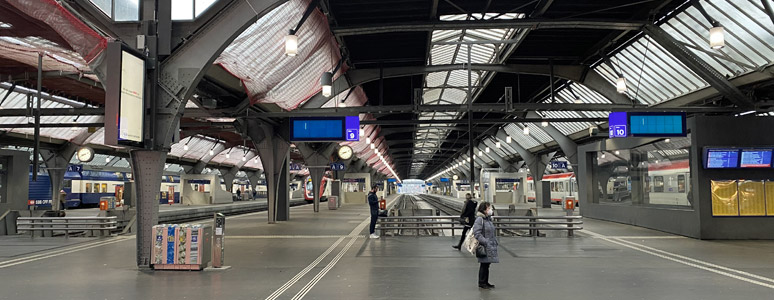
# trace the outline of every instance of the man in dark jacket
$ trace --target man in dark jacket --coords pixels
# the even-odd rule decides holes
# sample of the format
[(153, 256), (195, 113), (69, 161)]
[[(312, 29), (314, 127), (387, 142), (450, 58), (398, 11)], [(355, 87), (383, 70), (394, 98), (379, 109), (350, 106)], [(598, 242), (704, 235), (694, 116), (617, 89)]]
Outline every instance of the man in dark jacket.
[(473, 200), (471, 194), (467, 192), (466, 199), (463, 205), (463, 209), (460, 216), (460, 222), (464, 226), (462, 234), (458, 244), (451, 246), (455, 249), (460, 250), (462, 244), (465, 239), (467, 233), (473, 225), (475, 220), (476, 207), (477, 203)]
[(375, 227), (378, 217), (379, 208), (378, 199), (376, 193), (378, 190), (378, 186), (374, 185), (368, 195), (367, 200), (370, 208), (371, 220), (369, 229), (370, 231), (370, 238), (375, 239), (379, 238), (379, 236), (375, 234)]

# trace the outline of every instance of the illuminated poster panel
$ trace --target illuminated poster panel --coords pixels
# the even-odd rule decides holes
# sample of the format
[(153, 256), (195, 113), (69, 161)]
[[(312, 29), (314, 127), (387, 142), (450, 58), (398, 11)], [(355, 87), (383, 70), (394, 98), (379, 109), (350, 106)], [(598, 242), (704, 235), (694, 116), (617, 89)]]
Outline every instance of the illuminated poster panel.
[(111, 146), (128, 146), (142, 149), (145, 135), (144, 120), (146, 107), (145, 102), (145, 63), (143, 55), (118, 41), (108, 42), (105, 60), (106, 66), (105, 79), (103, 83), (105, 90), (104, 143)]
[(139, 143), (143, 142), (144, 108), (144, 61), (141, 59), (125, 51), (122, 51), (120, 97), (120, 109), (118, 130), (119, 134), (118, 139)]

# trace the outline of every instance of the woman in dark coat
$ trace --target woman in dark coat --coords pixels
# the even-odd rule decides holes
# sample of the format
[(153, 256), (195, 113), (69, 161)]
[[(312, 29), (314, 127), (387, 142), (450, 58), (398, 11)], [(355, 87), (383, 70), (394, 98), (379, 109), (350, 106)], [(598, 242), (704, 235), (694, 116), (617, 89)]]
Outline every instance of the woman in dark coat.
[(499, 263), (497, 247), (498, 247), (498, 242), (495, 235), (495, 227), (492, 221), (491, 217), (493, 213), (493, 209), (490, 202), (482, 202), (478, 207), (476, 215), (477, 217), (473, 226), (473, 231), (474, 237), (478, 240), (479, 244), (485, 246), (487, 255), (487, 257), (478, 258), (478, 262), (480, 263), (478, 283), (479, 287), (486, 289), (494, 288), (495, 286), (489, 283), (489, 268), (491, 263)]
[(472, 227), (475, 220), (476, 207), (477, 203), (476, 201), (472, 200), (472, 197), (470, 193), (466, 193), (466, 199), (463, 205), (463, 210), (460, 216), (460, 221), (464, 227), (459, 241), (457, 245), (453, 245), (452, 247), (457, 250), (460, 250), (463, 243), (466, 237), (467, 233)]

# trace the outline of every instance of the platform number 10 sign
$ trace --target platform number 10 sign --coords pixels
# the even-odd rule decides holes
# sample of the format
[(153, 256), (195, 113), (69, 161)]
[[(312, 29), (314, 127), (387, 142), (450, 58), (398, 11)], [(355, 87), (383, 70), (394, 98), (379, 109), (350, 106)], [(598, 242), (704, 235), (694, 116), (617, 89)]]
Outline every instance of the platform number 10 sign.
[(615, 125), (610, 128), (609, 135), (610, 138), (624, 137), (628, 136), (627, 135), (626, 125)]

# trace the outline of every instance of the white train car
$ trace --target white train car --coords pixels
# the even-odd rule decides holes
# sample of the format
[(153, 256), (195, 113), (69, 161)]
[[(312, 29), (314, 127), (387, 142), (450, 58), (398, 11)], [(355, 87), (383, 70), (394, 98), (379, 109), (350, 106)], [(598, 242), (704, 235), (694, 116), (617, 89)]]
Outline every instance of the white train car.
[(690, 168), (688, 160), (682, 160), (666, 163), (650, 164), (648, 168), (648, 175), (645, 179), (645, 184), (644, 188), (648, 195), (648, 203), (653, 204), (667, 205), (690, 206), (689, 196), (690, 188)]
[[(547, 181), (550, 182), (551, 188), (551, 193), (550, 197), (552, 203), (561, 204), (562, 199), (566, 196), (576, 197), (576, 206), (577, 204), (577, 195), (578, 187), (576, 178), (574, 173), (570, 172), (569, 173), (549, 174), (543, 176), (543, 181)], [(532, 177), (527, 177), (527, 199), (530, 203), (536, 201), (534, 181)]]

